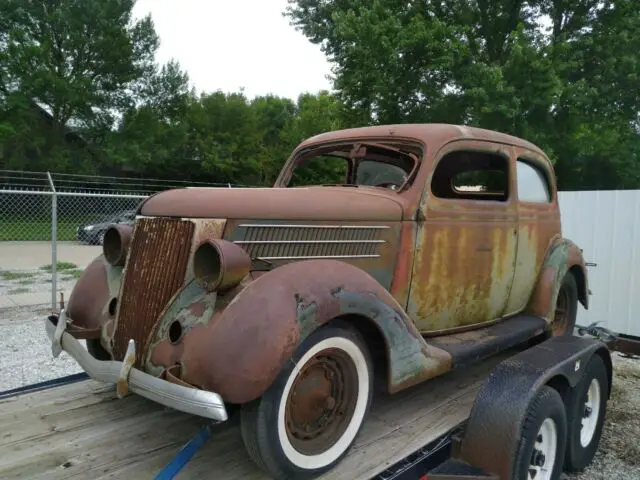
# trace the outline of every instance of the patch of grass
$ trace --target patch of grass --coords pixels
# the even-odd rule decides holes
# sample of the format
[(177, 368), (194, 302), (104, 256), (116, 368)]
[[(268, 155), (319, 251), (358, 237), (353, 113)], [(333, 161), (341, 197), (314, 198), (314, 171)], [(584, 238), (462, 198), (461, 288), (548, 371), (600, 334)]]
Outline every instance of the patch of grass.
[(35, 280), (29, 279), (25, 279), (17, 282), (18, 284), (23, 285), (31, 285), (36, 283)]
[[(70, 262), (69, 262), (60, 261), (56, 262), (56, 271), (59, 272), (77, 269), (77, 265), (74, 264)], [(52, 270), (52, 264), (51, 264), (40, 267), (40, 269), (47, 272), (51, 272)]]
[[(9, 217), (2, 218), (2, 228), (0, 228), (0, 241), (51, 241), (51, 218), (47, 216), (39, 218), (17, 218)], [(66, 216), (58, 218), (57, 233), (57, 239), (60, 241), (71, 241), (76, 239), (76, 230), (79, 225), (89, 222), (96, 221), (104, 216), (101, 215), (79, 215), (75, 216)]]
[(62, 278), (62, 280), (68, 281), (69, 280), (74, 280), (79, 279), (83, 272), (83, 270), (79, 269), (71, 269), (73, 270), (68, 270), (64, 272), (65, 274)]
[(22, 288), (17, 288), (9, 291), (8, 294), (11, 295), (20, 294), (29, 292), (29, 289), (21, 287)]
[(0, 274), (3, 280), (17, 280), (29, 278), (30, 278), (36, 275), (35, 274), (27, 272), (18, 272), (6, 271), (2, 271)]

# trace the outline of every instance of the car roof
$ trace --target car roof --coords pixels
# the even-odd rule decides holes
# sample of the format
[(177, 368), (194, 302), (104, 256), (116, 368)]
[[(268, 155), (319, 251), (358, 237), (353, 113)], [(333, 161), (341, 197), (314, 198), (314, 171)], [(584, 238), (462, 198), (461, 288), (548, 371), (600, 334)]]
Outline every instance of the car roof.
[(545, 157), (543, 150), (529, 141), (501, 132), (475, 127), (460, 125), (440, 123), (426, 123), (422, 124), (395, 124), (370, 126), (346, 129), (323, 133), (309, 138), (301, 143), (299, 147), (303, 148), (314, 144), (334, 141), (345, 140), (356, 137), (385, 137), (394, 136), (418, 140), (429, 146), (437, 147), (454, 140), (467, 139), (492, 141), (522, 147), (540, 154)]

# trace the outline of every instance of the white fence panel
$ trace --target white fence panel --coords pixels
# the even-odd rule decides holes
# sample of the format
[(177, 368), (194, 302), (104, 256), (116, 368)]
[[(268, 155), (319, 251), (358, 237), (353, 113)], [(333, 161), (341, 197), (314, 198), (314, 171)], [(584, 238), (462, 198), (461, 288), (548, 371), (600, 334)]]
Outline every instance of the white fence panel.
[(572, 240), (584, 251), (585, 261), (596, 263), (597, 266), (588, 267), (589, 287), (594, 294), (590, 297), (590, 310), (580, 307), (578, 313), (578, 324), (585, 325), (598, 321), (605, 327), (619, 333), (640, 336), (640, 190), (628, 190), (626, 191), (598, 191), (560, 192), (559, 197), (562, 219), (563, 236)]

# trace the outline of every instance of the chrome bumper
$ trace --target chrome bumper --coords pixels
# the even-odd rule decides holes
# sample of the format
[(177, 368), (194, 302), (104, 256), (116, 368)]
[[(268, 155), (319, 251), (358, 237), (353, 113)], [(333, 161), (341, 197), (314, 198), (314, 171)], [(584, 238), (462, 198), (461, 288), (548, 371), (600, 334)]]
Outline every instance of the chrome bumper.
[(63, 350), (73, 357), (90, 377), (101, 382), (118, 384), (118, 391), (120, 396), (120, 388), (124, 383), (125, 389), (165, 406), (187, 413), (222, 422), (228, 419), (226, 408), (222, 398), (216, 393), (201, 390), (180, 385), (155, 377), (130, 366), (133, 364), (134, 346), (130, 341), (127, 357), (124, 362), (116, 361), (101, 361), (94, 358), (80, 342), (65, 330), (67, 322), (65, 313), (62, 309), (56, 325), (50, 317), (45, 320), (47, 334), (52, 343), (52, 351), (55, 358)]

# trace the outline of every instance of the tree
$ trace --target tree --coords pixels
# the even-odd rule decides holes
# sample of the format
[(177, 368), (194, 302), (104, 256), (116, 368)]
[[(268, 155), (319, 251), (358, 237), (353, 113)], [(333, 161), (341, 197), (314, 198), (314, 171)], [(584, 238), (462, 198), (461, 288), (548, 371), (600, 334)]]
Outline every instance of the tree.
[[(45, 136), (44, 149), (39, 151), (39, 157), (65, 157), (64, 131), (72, 124), (90, 136), (92, 128), (102, 131), (110, 128), (116, 115), (132, 104), (139, 80), (154, 73), (154, 55), (159, 43), (150, 16), (134, 22), (130, 14), (135, 0), (4, 0), (0, 5), (0, 108), (7, 112), (7, 106), (22, 104), (28, 111), (35, 103), (51, 115), (51, 134)], [(57, 167), (64, 168), (65, 161), (59, 160)]]
[(639, 184), (640, 166), (630, 160), (629, 151), (637, 151), (638, 134), (634, 127), (640, 105), (638, 88), (640, 37), (636, 32), (640, 19), (640, 11), (633, 0), (600, 1), (596, 0), (494, 0), (411, 1), (385, 0), (289, 0), (286, 16), (313, 42), (319, 44), (335, 66), (333, 71), (337, 95), (351, 111), (357, 111), (372, 123), (415, 122), (445, 122), (477, 125), (525, 137), (546, 149), (557, 163), (558, 178), (561, 188), (616, 188)]

